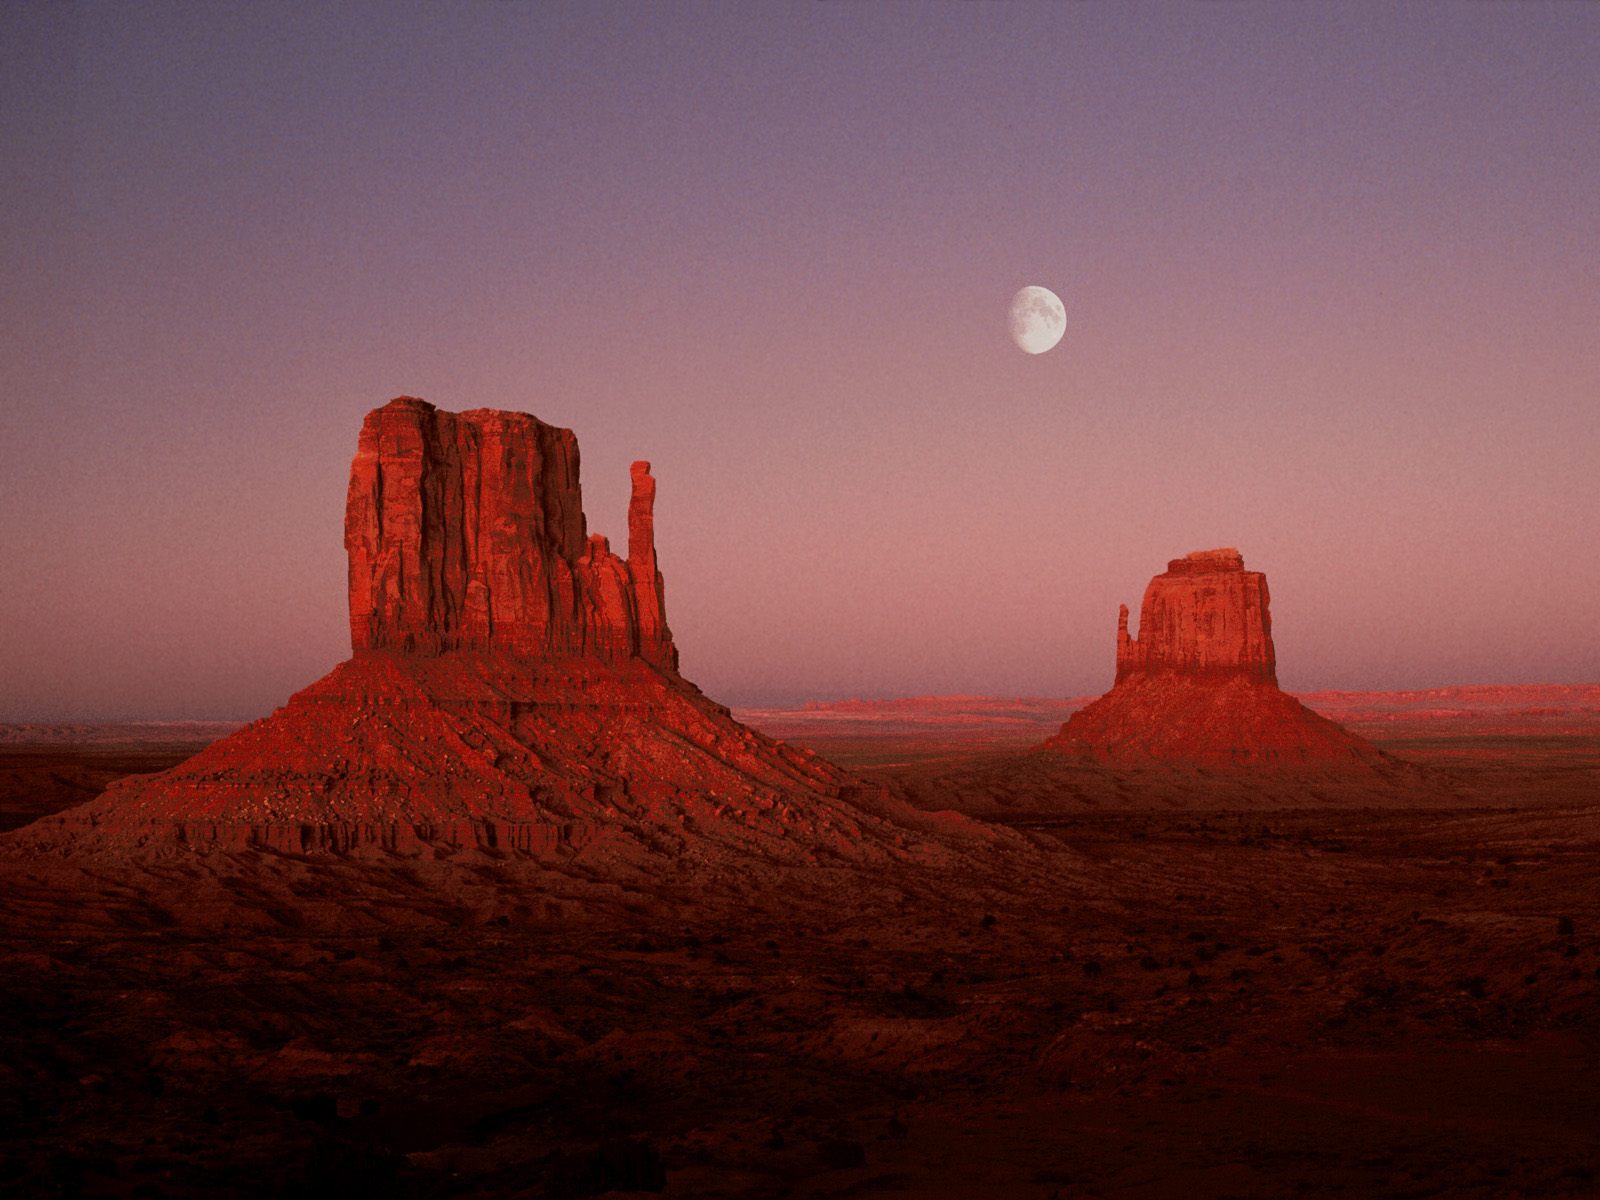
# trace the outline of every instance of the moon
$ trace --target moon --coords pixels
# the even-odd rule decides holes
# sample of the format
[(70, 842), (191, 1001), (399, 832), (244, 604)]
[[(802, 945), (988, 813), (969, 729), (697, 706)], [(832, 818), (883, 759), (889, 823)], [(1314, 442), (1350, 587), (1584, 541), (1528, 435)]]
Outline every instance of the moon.
[(1022, 288), (1012, 297), (1009, 318), (1011, 336), (1018, 347), (1028, 354), (1037, 355), (1047, 352), (1058, 344), (1065, 331), (1066, 318), (1064, 305), (1058, 296), (1044, 286), (1030, 285)]

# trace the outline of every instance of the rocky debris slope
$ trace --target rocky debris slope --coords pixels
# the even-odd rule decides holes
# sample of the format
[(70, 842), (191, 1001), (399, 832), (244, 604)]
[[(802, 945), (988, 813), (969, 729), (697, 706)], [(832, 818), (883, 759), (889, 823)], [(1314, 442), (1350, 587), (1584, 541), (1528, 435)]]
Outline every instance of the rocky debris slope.
[(1224, 766), (1245, 766), (1377, 761), (1384, 756), (1367, 742), (1308, 709), (1278, 688), (1266, 576), (1246, 569), (1237, 549), (1218, 549), (1192, 553), (1169, 563), (1167, 572), (1152, 579), (1142, 600), (1139, 637), (1129, 636), (1127, 606), (1119, 611), (1115, 685), (1110, 692), (1072, 715), (1045, 747), (1108, 764), (1173, 763)]
[(298, 852), (456, 845), (538, 854), (639, 849), (691, 855), (720, 845), (788, 861), (932, 852), (920, 834), (966, 825), (914, 812), (816, 756), (770, 740), (744, 727), (679, 675), (653, 540), (654, 481), (645, 462), (633, 464), (627, 560), (585, 530), (575, 437), (525, 414), (479, 410), (454, 415), (402, 397), (367, 415), (352, 468), (345, 525), (353, 656), (268, 717), (220, 740), (171, 771), (120, 781), (94, 802), (33, 826), (31, 836), (65, 835), (128, 843), (259, 846)]

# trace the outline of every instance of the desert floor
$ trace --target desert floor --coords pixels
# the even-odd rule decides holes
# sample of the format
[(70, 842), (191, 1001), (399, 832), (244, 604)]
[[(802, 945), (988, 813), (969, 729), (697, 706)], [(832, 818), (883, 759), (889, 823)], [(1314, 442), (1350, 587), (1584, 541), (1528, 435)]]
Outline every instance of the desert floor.
[[(1331, 807), (1247, 811), (1204, 807), (1236, 784), (1044, 772), (1039, 794), (994, 782), (1030, 768), (1021, 742), (959, 732), (931, 753), (925, 737), (812, 723), (812, 742), (927, 803), (957, 803), (1015, 831), (1019, 848), (974, 871), (869, 872), (843, 863), (733, 877), (711, 862), (619, 871), (577, 860), (558, 867), (467, 850), (420, 858), (176, 853), (133, 865), (0, 848), (0, 1190), (9, 1195), (222, 1195), (575, 1196), (659, 1189), (678, 1197), (1590, 1196), (1600, 1170), (1600, 739), (1592, 731), (1496, 733), (1439, 720), (1385, 744), (1417, 767), (1421, 801), (1318, 784)], [(8, 827), (87, 798), (118, 773), (161, 769), (192, 746), (19, 743), (0, 748), (0, 817)]]

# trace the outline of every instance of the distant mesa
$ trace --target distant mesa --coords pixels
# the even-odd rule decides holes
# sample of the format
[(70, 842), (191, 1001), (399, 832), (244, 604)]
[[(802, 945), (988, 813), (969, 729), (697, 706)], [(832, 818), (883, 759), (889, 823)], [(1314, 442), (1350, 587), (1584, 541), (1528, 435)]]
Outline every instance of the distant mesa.
[(60, 832), (119, 842), (338, 851), (463, 846), (542, 854), (589, 846), (594, 853), (703, 851), (718, 844), (779, 858), (886, 853), (905, 844), (905, 824), (931, 825), (835, 766), (746, 729), (680, 675), (654, 546), (655, 481), (646, 462), (632, 464), (627, 558), (586, 530), (575, 435), (523, 413), (481, 410), (453, 414), (404, 396), (366, 415), (351, 472), (345, 523), (353, 656), (270, 715), (213, 744), (171, 771), (117, 782), (97, 800), (54, 819)]
[(1374, 761), (1384, 756), (1369, 743), (1310, 710), (1278, 688), (1266, 577), (1245, 569), (1240, 551), (1229, 548), (1195, 552), (1170, 562), (1166, 572), (1151, 579), (1142, 601), (1138, 638), (1128, 632), (1129, 609), (1122, 605), (1118, 619), (1115, 684), (1110, 692), (1076, 712), (1044, 746), (1108, 764), (1165, 763), (1228, 766)]

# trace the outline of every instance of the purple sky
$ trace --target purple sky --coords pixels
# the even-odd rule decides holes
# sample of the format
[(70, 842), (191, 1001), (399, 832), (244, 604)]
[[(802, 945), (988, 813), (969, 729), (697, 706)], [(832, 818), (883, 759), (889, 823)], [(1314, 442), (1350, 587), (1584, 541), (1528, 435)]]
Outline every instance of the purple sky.
[[(1233, 544), (1271, 580), (1281, 679), (1296, 688), (1600, 680), (1600, 5), (827, 6), (10, 4), (0, 7), (1, 201), (0, 718), (254, 716), (348, 654), (341, 522), (346, 474), (362, 413), (402, 392), (448, 407), (523, 408), (579, 434), (591, 528), (624, 539), (629, 460), (655, 462), (659, 553), (685, 673), (725, 702), (936, 692), (1081, 694), (1110, 686), (1116, 607), (1184, 551)], [(1063, 345), (1034, 359), (1008, 342), (1005, 307), (1023, 283), (1051, 286), (1069, 311)]]

